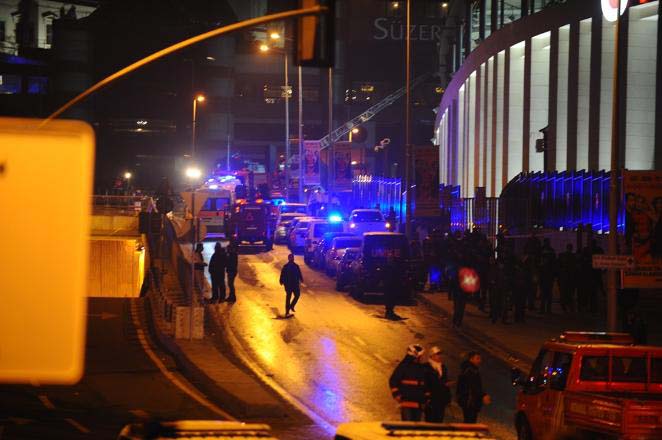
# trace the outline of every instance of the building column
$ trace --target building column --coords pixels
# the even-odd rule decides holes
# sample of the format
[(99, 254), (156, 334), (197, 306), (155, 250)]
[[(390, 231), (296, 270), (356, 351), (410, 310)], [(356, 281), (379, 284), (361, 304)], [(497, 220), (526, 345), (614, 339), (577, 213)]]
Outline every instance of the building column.
[(525, 42), (524, 75), (523, 108), (523, 116), (522, 133), (523, 137), (522, 148), (522, 172), (529, 172), (530, 146), (530, 126), (531, 94), (531, 55), (532, 43), (531, 38), (527, 38)]
[(499, 28), (498, 22), (499, 12), (499, 0), (488, 0), (491, 1), (491, 13), (490, 17), (491, 29), (491, 33), (492, 33), (496, 32)]
[(551, 30), (550, 41), (550, 56), (549, 71), (548, 126), (547, 144), (545, 153), (545, 172), (552, 172), (556, 170), (556, 150), (557, 128), (558, 94), (558, 74), (559, 52), (559, 29), (555, 28)]
[(486, 0), (478, 0), (479, 14), (479, 36), (480, 40), (484, 40), (485, 38), (486, 13)]
[(657, 64), (656, 68), (657, 72), (656, 81), (656, 104), (655, 127), (655, 154), (654, 165), (656, 170), (662, 169), (662, 4), (659, 3), (658, 10), (657, 59)]
[(487, 157), (488, 139), (491, 139), (491, 134), (487, 132), (488, 126), (488, 118), (491, 119), (492, 115), (488, 113), (488, 101), (490, 94), (488, 88), (489, 83), (488, 79), (491, 75), (489, 67), (489, 58), (485, 63), (484, 79), (483, 81), (484, 85), (483, 90), (484, 90), (483, 103), (483, 119), (482, 117), (483, 124), (482, 137), (483, 141), (481, 157), (481, 164), (482, 186), (488, 187), (487, 178)]
[(628, 59), (629, 33), (630, 9), (628, 8), (622, 16), (618, 42), (619, 62), (617, 67), (618, 71), (619, 103), (618, 101), (619, 113), (619, 168), (624, 168), (625, 164), (626, 143), (627, 119), (627, 94), (628, 72)]
[(529, 15), (530, 5), (530, 0), (521, 0), (521, 13), (522, 17)]
[(474, 170), (474, 192), (476, 187), (480, 186), (480, 173), (481, 151), (481, 110), (482, 94), (483, 88), (481, 83), (483, 75), (482, 74), (482, 68), (478, 67), (476, 75), (475, 105), (474, 142), (474, 156), (473, 160)]
[(510, 100), (509, 96), (510, 92), (510, 48), (505, 49), (504, 64), (504, 80), (503, 103), (503, 122), (502, 133), (503, 137), (502, 148), (502, 174), (501, 178), (502, 182), (501, 186), (503, 189), (508, 182), (508, 164), (509, 136), (509, 116)]
[(498, 61), (499, 58), (498, 53), (494, 57), (492, 76), (493, 77), (492, 84), (492, 114), (489, 115), (492, 119), (491, 133), (489, 135), (491, 138), (491, 163), (487, 166), (491, 167), (491, 183), (492, 192), (491, 197), (494, 197), (496, 193), (495, 189), (496, 187), (496, 161), (497, 119), (497, 113), (499, 110), (497, 107), (497, 95), (499, 62)]
[(454, 99), (451, 104), (450, 121), (450, 130), (449, 137), (450, 141), (449, 166), (449, 183), (452, 185), (458, 185), (457, 176), (457, 163), (459, 138), (458, 135), (459, 126), (458, 115), (458, 99)]
[(601, 91), (602, 55), (602, 13), (596, 2), (596, 6), (591, 23), (591, 49), (590, 72), (590, 85), (589, 108), (592, 109), (589, 114), (588, 151), (588, 170), (599, 170), (600, 130), (600, 115), (601, 111), (609, 111), (609, 109), (602, 109), (600, 105)]
[(575, 21), (570, 24), (569, 47), (568, 74), (568, 97), (567, 120), (567, 162), (566, 169), (569, 171), (575, 171), (577, 162), (577, 139), (578, 123), (577, 119), (578, 113), (578, 91), (579, 69), (579, 49), (580, 23)]

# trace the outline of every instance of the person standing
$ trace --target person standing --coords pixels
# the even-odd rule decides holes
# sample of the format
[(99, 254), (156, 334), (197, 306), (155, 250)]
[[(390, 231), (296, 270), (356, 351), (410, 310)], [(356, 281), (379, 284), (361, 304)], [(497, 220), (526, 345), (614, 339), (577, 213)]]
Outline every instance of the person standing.
[(563, 312), (573, 311), (574, 307), (574, 294), (576, 282), (575, 278), (577, 262), (572, 243), (568, 243), (566, 246), (566, 251), (558, 255), (558, 279), (560, 295), (560, 301)]
[(238, 254), (237, 245), (233, 242), (231, 242), (228, 247), (227, 251), (228, 251), (226, 263), (227, 279), (228, 286), (229, 290), (228, 302), (232, 303), (236, 302), (236, 297), (234, 281), (238, 273)]
[(481, 356), (478, 352), (472, 351), (468, 353), (466, 360), (461, 365), (461, 372), (458, 377), (456, 393), (456, 398), (459, 405), (463, 411), (464, 423), (476, 423), (478, 415), (483, 405), (488, 405), (492, 402), (489, 395), (483, 391), (482, 382), (479, 370), (479, 367), (482, 361)]
[(400, 362), (393, 372), (389, 380), (390, 389), (393, 397), (398, 403), (401, 413), (401, 419), (404, 421), (420, 421), (424, 410), (430, 398), (430, 388), (427, 380), (426, 367), (421, 363), (421, 359), (424, 353), (423, 347), (418, 344), (413, 344), (408, 347), (405, 358)]
[(204, 292), (205, 288), (204, 275), (204, 270), (207, 264), (204, 260), (203, 253), (204, 248), (202, 243), (197, 243), (194, 251), (193, 256), (194, 274), (193, 285), (198, 287), (200, 295), (200, 303), (204, 302)]
[(216, 242), (214, 253), (211, 258), (209, 263), (208, 270), (211, 277), (212, 293), (210, 303), (214, 304), (225, 301), (226, 292), (225, 281), (225, 275), (227, 263), (226, 253), (220, 242)]
[[(282, 268), (279, 282), (284, 287), (286, 294), (285, 317), (289, 316), (290, 310), (295, 312), (294, 308), (297, 303), (300, 296), (300, 284), (303, 280), (302, 274), (300, 268), (294, 261), (294, 254), (288, 254), (288, 262)], [(292, 302), (292, 295), (294, 295), (294, 299)]]
[(430, 387), (430, 401), (425, 410), (425, 422), (443, 423), (446, 407), (451, 401), (451, 392), (449, 386), (448, 370), (442, 359), (442, 351), (438, 346), (434, 346), (430, 349), (427, 367), (427, 372), (428, 376), (427, 381)]
[(551, 314), (552, 308), (553, 285), (556, 274), (556, 256), (554, 250), (551, 246), (549, 238), (545, 238), (541, 252), (539, 276), (539, 284), (541, 295), (540, 314)]

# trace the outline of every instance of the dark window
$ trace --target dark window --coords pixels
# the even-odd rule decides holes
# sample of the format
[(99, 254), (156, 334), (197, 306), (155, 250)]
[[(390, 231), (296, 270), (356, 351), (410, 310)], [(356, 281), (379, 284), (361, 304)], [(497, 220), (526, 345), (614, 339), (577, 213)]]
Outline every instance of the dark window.
[(612, 380), (615, 382), (634, 382), (641, 383), (646, 382), (647, 378), (646, 357), (614, 357), (612, 360)]
[(581, 361), (580, 380), (586, 381), (608, 381), (609, 365), (609, 358), (606, 356), (584, 356)]
[(352, 214), (352, 221), (357, 222), (378, 222), (383, 221), (382, 214), (377, 211), (362, 211)]
[(551, 372), (550, 387), (555, 390), (561, 391), (565, 389), (568, 375), (572, 362), (573, 355), (569, 353), (558, 352), (555, 356)]
[(52, 35), (53, 37), (52, 30), (52, 24), (48, 23), (50, 24), (46, 24), (46, 44), (51, 45), (52, 43)]
[(4, 74), (0, 74), (0, 94), (16, 94), (21, 93), (22, 83), (21, 77), (18, 75)]
[(662, 383), (662, 358), (651, 358), (651, 367), (650, 374), (652, 383)]
[(6, 37), (5, 21), (0, 21), (0, 41), (5, 41)]
[(316, 224), (314, 228), (314, 237), (319, 237), (328, 232), (342, 232), (344, 226), (340, 223), (330, 223), (328, 224), (324, 223)]
[(48, 90), (48, 77), (28, 77), (28, 88), (27, 90), (28, 94), (46, 94)]
[(342, 240), (337, 240), (335, 245), (336, 249), (341, 249), (353, 247), (357, 247), (361, 246), (361, 244), (362, 240), (358, 239), (344, 239)]

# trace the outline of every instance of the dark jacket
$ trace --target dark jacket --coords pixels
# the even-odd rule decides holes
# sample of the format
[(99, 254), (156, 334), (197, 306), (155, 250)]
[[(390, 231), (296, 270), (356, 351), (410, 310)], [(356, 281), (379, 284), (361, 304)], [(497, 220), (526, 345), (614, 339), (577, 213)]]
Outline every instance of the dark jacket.
[(461, 365), (461, 372), (458, 378), (456, 393), (456, 397), (459, 407), (480, 410), (483, 404), (482, 400), (485, 395), (483, 391), (482, 382), (478, 368), (468, 361), (464, 361)]
[(226, 264), (226, 269), (228, 274), (235, 274), (236, 276), (238, 269), (238, 254), (234, 251), (229, 251), (227, 255)]
[(431, 393), (430, 387), (428, 383), (427, 367), (423, 364), (416, 362), (414, 357), (407, 355), (396, 368), (389, 379), (389, 383), (392, 395), (397, 400), (402, 408), (414, 408), (423, 409), (430, 399)]
[(451, 402), (451, 390), (447, 384), (449, 379), (448, 376), (448, 371), (446, 365), (442, 363), (442, 374), (440, 378), (437, 370), (428, 363), (426, 365), (427, 382), (430, 388), (431, 396), (431, 403), (446, 406)]
[(225, 274), (227, 259), (227, 255), (223, 252), (215, 252), (212, 256), (209, 263), (208, 270), (212, 277), (223, 277)]
[(284, 286), (287, 290), (291, 289), (294, 290), (299, 289), (300, 282), (303, 282), (303, 279), (301, 271), (299, 267), (295, 262), (289, 262), (283, 266), (280, 277), (280, 284)]

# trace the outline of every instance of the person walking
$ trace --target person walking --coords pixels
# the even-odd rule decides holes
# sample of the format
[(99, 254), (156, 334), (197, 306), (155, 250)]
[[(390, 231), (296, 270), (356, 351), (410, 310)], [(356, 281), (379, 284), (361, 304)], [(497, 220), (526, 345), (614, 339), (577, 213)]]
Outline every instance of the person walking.
[(214, 304), (225, 301), (226, 292), (225, 281), (225, 277), (227, 262), (227, 258), (226, 253), (220, 242), (216, 242), (214, 254), (212, 256), (209, 263), (208, 270), (211, 278), (212, 292), (210, 303)]
[(482, 361), (481, 356), (478, 352), (472, 351), (468, 353), (466, 360), (461, 365), (461, 372), (458, 378), (456, 392), (456, 399), (463, 412), (464, 423), (476, 423), (478, 415), (483, 405), (488, 405), (492, 402), (489, 395), (483, 391), (482, 382), (479, 370), (479, 367)]
[(573, 244), (567, 243), (565, 252), (559, 254), (557, 262), (558, 274), (558, 280), (560, 295), (560, 301), (563, 312), (573, 311), (574, 307), (574, 294), (576, 283), (575, 276), (577, 268), (577, 262), (575, 254), (573, 251)]
[[(297, 303), (300, 296), (300, 284), (303, 280), (302, 274), (300, 268), (294, 261), (294, 254), (288, 254), (288, 262), (282, 267), (280, 278), (280, 284), (284, 287), (286, 294), (285, 317), (289, 316), (290, 310), (295, 312), (294, 308)], [(294, 299), (292, 302), (292, 295), (294, 295)]]
[(426, 367), (421, 363), (421, 359), (424, 353), (423, 347), (418, 344), (413, 344), (408, 347), (406, 355), (393, 372), (389, 380), (390, 389), (393, 397), (398, 403), (401, 411), (401, 419), (404, 421), (420, 421), (424, 410), (430, 398), (430, 388), (427, 380)]
[(430, 400), (425, 409), (425, 422), (443, 423), (446, 407), (451, 401), (451, 391), (449, 385), (448, 370), (442, 359), (442, 351), (438, 346), (434, 346), (430, 349), (427, 367), (427, 379), (430, 389)]
[(227, 301), (231, 303), (236, 302), (236, 295), (234, 282), (236, 277), (238, 273), (238, 251), (236, 243), (231, 242), (227, 249), (226, 269), (227, 275), (227, 280), (229, 291), (229, 295)]

